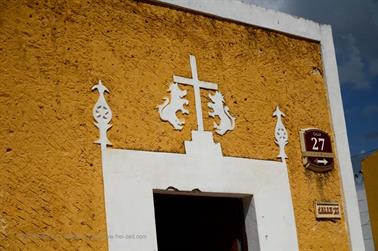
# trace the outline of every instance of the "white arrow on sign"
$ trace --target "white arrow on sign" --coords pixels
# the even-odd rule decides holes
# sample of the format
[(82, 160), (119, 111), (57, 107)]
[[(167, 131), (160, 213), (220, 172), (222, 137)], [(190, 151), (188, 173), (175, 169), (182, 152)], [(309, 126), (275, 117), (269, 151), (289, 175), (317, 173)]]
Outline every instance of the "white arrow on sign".
[(322, 159), (322, 160), (317, 159), (316, 162), (319, 164), (327, 165), (328, 161), (326, 159)]

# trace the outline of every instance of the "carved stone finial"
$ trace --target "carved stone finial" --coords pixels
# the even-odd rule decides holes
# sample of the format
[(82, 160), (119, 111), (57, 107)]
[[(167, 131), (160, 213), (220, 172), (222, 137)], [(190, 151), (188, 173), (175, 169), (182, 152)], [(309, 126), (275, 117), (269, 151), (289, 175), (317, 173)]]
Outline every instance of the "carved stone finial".
[(276, 157), (281, 158), (282, 162), (285, 162), (285, 158), (286, 160), (288, 158), (285, 152), (285, 147), (288, 143), (288, 134), (284, 125), (282, 121), (282, 116), (286, 116), (285, 115), (284, 113), (280, 111), (279, 107), (277, 106), (275, 112), (274, 110), (273, 116), (276, 116), (277, 118), (277, 122), (275, 128), (275, 142), (279, 147), (280, 148), (279, 155)]
[(108, 140), (107, 135), (107, 131), (112, 125), (108, 123), (111, 121), (112, 117), (112, 112), (110, 108), (105, 99), (104, 92), (109, 92), (109, 91), (102, 83), (100, 79), (98, 83), (99, 84), (92, 86), (92, 91), (97, 89), (99, 93), (99, 97), (94, 107), (93, 108), (93, 114), (94, 120), (97, 122), (93, 123), (98, 127), (100, 132), (100, 136), (98, 140), (94, 143), (101, 144), (101, 148), (103, 151), (106, 147), (106, 145), (112, 145), (110, 141)]

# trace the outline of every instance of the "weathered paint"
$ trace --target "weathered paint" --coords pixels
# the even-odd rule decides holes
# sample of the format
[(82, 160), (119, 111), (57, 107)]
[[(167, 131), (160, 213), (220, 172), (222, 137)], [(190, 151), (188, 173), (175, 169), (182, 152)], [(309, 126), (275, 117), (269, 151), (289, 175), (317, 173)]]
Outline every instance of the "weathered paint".
[[(184, 116), (187, 124), (181, 132), (175, 131), (168, 124), (161, 122), (156, 107), (162, 101), (173, 75), (190, 76), (189, 54), (196, 55), (200, 79), (217, 83), (237, 122), (235, 130), (223, 136), (214, 135), (215, 140), (221, 143), (224, 155), (260, 159), (276, 159), (277, 151), (273, 134), (275, 122), (271, 114), (277, 103), (286, 115), (284, 119), (290, 139), (285, 151), (289, 157), (288, 166), (300, 249), (329, 250), (345, 250), (349, 249), (344, 214), (339, 222), (315, 221), (314, 201), (342, 201), (337, 158), (333, 172), (320, 174), (303, 169), (298, 130), (305, 128), (316, 127), (328, 132), (334, 138), (330, 117), (318, 43), (258, 28), (135, 1), (100, 1), (92, 2), (73, 0), (47, 3), (42, 1), (0, 2), (0, 48), (0, 111), (1, 179), (0, 183), (1, 223), (0, 247), (8, 249), (69, 249), (73, 248), (103, 250), (107, 247), (100, 150), (93, 142), (99, 135), (93, 124), (91, 110), (98, 97), (89, 90), (100, 78), (112, 93), (106, 97), (113, 112), (113, 127), (108, 133), (114, 147), (127, 149), (184, 153), (184, 140), (190, 140), (190, 131), (196, 128), (193, 90), (187, 86), (190, 116)], [(213, 121), (205, 116), (204, 130), (212, 129)], [(204, 111), (208, 108), (205, 101), (208, 91), (201, 91)]]

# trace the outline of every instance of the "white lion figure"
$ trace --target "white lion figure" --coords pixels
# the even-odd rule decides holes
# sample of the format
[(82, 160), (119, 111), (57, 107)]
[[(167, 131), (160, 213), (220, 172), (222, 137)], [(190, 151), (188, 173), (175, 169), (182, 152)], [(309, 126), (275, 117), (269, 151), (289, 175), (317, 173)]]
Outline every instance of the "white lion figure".
[(178, 85), (177, 83), (172, 83), (169, 88), (169, 89), (171, 96), (171, 97), (170, 101), (168, 97), (164, 97), (165, 102), (164, 100), (163, 104), (157, 106), (160, 116), (160, 118), (164, 121), (168, 121), (176, 130), (180, 130), (182, 129), (185, 122), (177, 118), (176, 113), (177, 111), (181, 111), (184, 114), (189, 114), (188, 110), (184, 109), (184, 105), (188, 105), (188, 103), (189, 103), (187, 99), (183, 99), (183, 97), (187, 95), (187, 91), (185, 90), (181, 90)]
[(214, 121), (214, 129), (215, 127), (217, 133), (221, 135), (224, 135), (227, 131), (232, 130), (235, 128), (235, 118), (229, 113), (229, 109), (228, 107), (223, 105), (225, 103), (224, 100), (223, 96), (220, 92), (216, 91), (216, 93), (212, 96), (210, 93), (209, 96), (210, 100), (214, 103), (208, 103), (208, 107), (214, 110), (212, 111), (214, 112), (209, 112), (209, 116), (213, 117), (214, 118), (215, 116), (219, 116), (220, 120), (220, 124), (218, 126)]

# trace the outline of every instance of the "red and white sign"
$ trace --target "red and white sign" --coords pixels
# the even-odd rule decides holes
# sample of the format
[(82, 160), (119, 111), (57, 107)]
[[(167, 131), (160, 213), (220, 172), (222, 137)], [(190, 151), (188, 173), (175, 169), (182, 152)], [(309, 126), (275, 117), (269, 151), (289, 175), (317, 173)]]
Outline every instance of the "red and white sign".
[(308, 129), (300, 131), (300, 135), (302, 152), (304, 159), (304, 163), (305, 167), (318, 172), (323, 172), (328, 171), (332, 169), (334, 165), (334, 157), (332, 149), (332, 145), (330, 136), (325, 132), (321, 130), (317, 129)]

